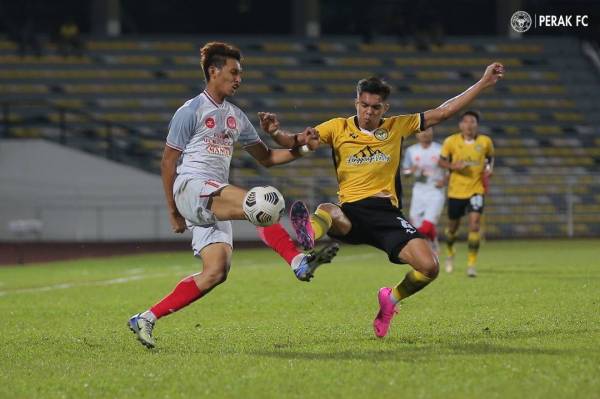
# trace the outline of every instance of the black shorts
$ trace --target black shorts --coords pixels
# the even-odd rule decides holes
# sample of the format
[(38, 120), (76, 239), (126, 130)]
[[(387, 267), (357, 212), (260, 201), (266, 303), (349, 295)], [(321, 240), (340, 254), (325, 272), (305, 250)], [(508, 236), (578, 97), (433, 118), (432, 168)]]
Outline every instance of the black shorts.
[(398, 264), (406, 263), (398, 258), (399, 253), (409, 241), (415, 238), (425, 238), (404, 217), (400, 209), (393, 206), (390, 199), (371, 197), (354, 202), (341, 204), (341, 209), (352, 224), (351, 231), (342, 237), (328, 233), (331, 237), (350, 244), (367, 244), (382, 250), (387, 253), (390, 262)]
[(459, 219), (467, 213), (475, 212), (480, 214), (483, 213), (484, 207), (484, 195), (480, 194), (476, 194), (467, 199), (448, 198), (448, 219), (455, 220)]

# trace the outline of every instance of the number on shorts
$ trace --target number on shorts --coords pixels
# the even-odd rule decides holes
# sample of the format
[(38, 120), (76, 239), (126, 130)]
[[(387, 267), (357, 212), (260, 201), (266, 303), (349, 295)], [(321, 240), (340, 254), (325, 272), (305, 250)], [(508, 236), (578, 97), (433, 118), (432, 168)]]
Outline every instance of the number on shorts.
[(397, 217), (397, 218), (401, 223), (402, 226), (408, 234), (412, 234), (416, 233), (416, 229), (408, 222), (404, 219), (400, 217)]
[(483, 196), (478, 194), (479, 195), (475, 195), (470, 198), (470, 204), (473, 210), (479, 210), (483, 205)]

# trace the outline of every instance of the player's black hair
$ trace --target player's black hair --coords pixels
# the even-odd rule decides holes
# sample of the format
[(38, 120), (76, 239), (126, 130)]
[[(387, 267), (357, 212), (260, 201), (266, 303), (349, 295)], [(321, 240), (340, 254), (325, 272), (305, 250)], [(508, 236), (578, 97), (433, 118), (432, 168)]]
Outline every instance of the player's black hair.
[(382, 79), (377, 77), (371, 77), (360, 80), (357, 85), (357, 96), (359, 96), (364, 92), (379, 95), (384, 100), (386, 100), (390, 94), (391, 88), (389, 84)]
[(480, 116), (479, 112), (472, 110), (468, 110), (459, 115), (459, 121), (461, 121), (465, 118), (464, 117), (469, 115), (474, 117), (476, 120), (478, 124), (480, 120)]
[(214, 66), (219, 69), (224, 66), (228, 58), (233, 58), (241, 62), (241, 58), (242, 58), (240, 50), (236, 47), (227, 43), (217, 42), (209, 42), (202, 47), (200, 51), (201, 57), (201, 63), (206, 82), (210, 80), (208, 70), (210, 66)]

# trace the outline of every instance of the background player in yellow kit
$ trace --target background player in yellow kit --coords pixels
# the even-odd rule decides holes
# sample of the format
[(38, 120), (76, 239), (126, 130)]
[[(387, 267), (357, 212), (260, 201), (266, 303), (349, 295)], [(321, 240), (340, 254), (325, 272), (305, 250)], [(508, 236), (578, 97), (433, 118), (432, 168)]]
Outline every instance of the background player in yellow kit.
[(468, 237), (468, 251), (467, 274), (471, 277), (476, 277), (476, 263), (480, 242), (480, 224), (484, 206), (484, 197), (485, 193), (484, 180), (491, 175), (493, 166), (494, 149), (492, 141), (489, 137), (478, 133), (479, 114), (474, 111), (466, 111), (461, 115), (459, 123), (460, 132), (447, 137), (443, 143), (439, 165), (450, 170), (450, 177), (448, 187), (448, 226), (445, 231), (447, 256), (446, 263), (446, 272), (453, 271), (455, 250), (454, 246), (461, 218), (467, 213), (469, 230)]

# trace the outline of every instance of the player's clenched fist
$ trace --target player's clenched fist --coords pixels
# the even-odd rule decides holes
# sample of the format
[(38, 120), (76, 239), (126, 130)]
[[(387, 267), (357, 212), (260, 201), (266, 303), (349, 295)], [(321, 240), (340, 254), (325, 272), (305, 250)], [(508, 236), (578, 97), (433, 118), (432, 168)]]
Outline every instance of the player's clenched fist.
[(258, 112), (258, 115), (261, 127), (267, 134), (272, 134), (278, 130), (280, 126), (280, 124), (277, 118), (276, 114), (272, 113), (264, 112)]
[(503, 78), (505, 70), (503, 65), (498, 62), (494, 62), (487, 67), (481, 79), (482, 82), (487, 88), (496, 84), (498, 80)]
[(307, 145), (311, 151), (313, 151), (317, 149), (319, 145), (319, 134), (317, 130), (311, 127), (309, 127), (299, 134), (303, 135), (304, 143), (301, 143)]

